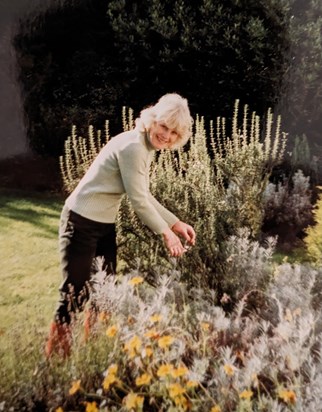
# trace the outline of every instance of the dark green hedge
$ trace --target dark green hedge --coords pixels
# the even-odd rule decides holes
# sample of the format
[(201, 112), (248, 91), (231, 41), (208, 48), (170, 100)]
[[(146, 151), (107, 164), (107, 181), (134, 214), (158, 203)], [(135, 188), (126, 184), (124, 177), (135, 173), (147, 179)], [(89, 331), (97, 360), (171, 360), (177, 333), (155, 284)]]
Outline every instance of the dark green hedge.
[(73, 124), (77, 125), (81, 133), (85, 134), (89, 124), (94, 124), (98, 128), (103, 128), (105, 119), (111, 120), (112, 134), (121, 130), (121, 107), (125, 105), (133, 108), (136, 114), (144, 106), (154, 101), (163, 93), (175, 91), (187, 97), (194, 115), (198, 113), (213, 119), (217, 116), (231, 116), (234, 99), (238, 98), (260, 114), (264, 113), (269, 106), (274, 107), (281, 97), (283, 78), (289, 64), (289, 16), (287, 8), (278, 0), (206, 0), (193, 2), (186, 0), (117, 0), (113, 1), (91, 0), (79, 0), (71, 3), (66, 0), (66, 6), (51, 8), (45, 13), (31, 17), (21, 22), (15, 41), (25, 99), (25, 109), (31, 146), (39, 153), (56, 156), (62, 152), (63, 144)]

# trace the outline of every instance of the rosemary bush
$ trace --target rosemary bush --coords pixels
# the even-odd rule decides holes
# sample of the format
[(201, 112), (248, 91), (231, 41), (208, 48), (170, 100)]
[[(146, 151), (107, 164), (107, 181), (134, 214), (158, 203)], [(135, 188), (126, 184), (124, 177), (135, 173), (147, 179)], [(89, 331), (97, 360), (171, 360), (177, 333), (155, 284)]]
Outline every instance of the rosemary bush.
[[(264, 131), (259, 117), (254, 113), (249, 117), (247, 105), (244, 108), (241, 127), (239, 127), (239, 103), (236, 99), (231, 134), (226, 133), (226, 122), (224, 118), (217, 118), (216, 131), (212, 122), (208, 137), (203, 118), (197, 117), (195, 121), (194, 132), (188, 147), (175, 151), (164, 151), (157, 153), (151, 169), (150, 184), (151, 191), (160, 202), (176, 214), (180, 219), (193, 225), (197, 233), (197, 244), (180, 259), (169, 258), (160, 238), (154, 235), (139, 222), (126, 196), (122, 202), (117, 219), (119, 260), (123, 262), (127, 270), (137, 266), (139, 261), (140, 268), (153, 283), (160, 270), (174, 268), (181, 271), (182, 279), (189, 284), (217, 290), (219, 299), (225, 293), (232, 293), (229, 282), (225, 281), (227, 274), (225, 268), (226, 250), (225, 243), (230, 235), (236, 234), (239, 229), (247, 227), (252, 237), (256, 237), (259, 233), (263, 218), (263, 193), (274, 165), (282, 159), (285, 145), (285, 135), (280, 132), (280, 117), (274, 123), (273, 114), (268, 110)], [(82, 155), (82, 141), (75, 138), (68, 141), (64, 156), (61, 161), (66, 190), (70, 190), (80, 178), (76, 174), (88, 167), (87, 157)], [(123, 128), (128, 129), (134, 126), (131, 111), (123, 111)], [(90, 144), (89, 148), (94, 154), (98, 145)]]

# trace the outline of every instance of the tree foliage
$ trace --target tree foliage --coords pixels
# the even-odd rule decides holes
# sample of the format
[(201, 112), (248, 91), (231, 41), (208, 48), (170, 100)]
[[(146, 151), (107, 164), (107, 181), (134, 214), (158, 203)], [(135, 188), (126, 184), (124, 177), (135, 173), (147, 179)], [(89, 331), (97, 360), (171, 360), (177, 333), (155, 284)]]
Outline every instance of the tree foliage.
[(163, 1), (132, 0), (126, 1), (81, 0), (77, 2), (66, 2), (21, 22), (15, 41), (20, 69), (20, 77), (24, 87), (25, 105), (29, 136), (34, 149), (42, 154), (62, 154), (64, 138), (74, 123), (82, 133), (91, 124), (101, 128), (107, 118), (111, 121), (111, 128), (120, 129), (118, 113), (123, 105), (131, 106), (136, 113), (144, 106), (154, 101), (165, 92), (176, 91), (188, 98), (193, 114), (202, 113), (207, 120), (217, 113), (226, 117), (230, 115), (233, 102), (237, 97), (244, 103), (250, 103), (259, 114), (276, 105), (281, 93), (281, 84), (287, 65), (287, 51), (289, 47), (287, 3), (274, 0), (199, 0), (193, 4), (187, 0)]

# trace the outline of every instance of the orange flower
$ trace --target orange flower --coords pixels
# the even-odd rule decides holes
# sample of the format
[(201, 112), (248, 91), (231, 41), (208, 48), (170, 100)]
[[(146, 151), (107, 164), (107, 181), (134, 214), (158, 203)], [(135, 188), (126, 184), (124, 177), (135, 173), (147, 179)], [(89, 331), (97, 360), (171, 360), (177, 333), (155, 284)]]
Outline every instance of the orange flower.
[(210, 412), (221, 412), (222, 411), (219, 405), (214, 405), (216, 406), (212, 407)]
[(165, 335), (158, 340), (158, 344), (160, 348), (164, 349), (171, 345), (173, 343), (174, 339), (173, 337), (169, 335)]
[(109, 337), (114, 337), (118, 331), (118, 327), (117, 325), (113, 325), (111, 326), (107, 329), (106, 334)]
[(157, 329), (150, 329), (143, 335), (146, 337), (151, 339), (155, 339), (159, 338), (159, 333), (155, 330)]
[(113, 374), (107, 374), (105, 378), (104, 379), (103, 383), (103, 387), (106, 391), (109, 390), (110, 386), (118, 381), (117, 377)]
[(73, 395), (79, 391), (81, 386), (81, 380), (78, 380), (73, 382), (71, 387), (69, 391), (69, 395)]
[(291, 404), (295, 404), (296, 402), (296, 393), (293, 391), (292, 390), (280, 389), (278, 393), (279, 398), (280, 398), (286, 403)]
[(147, 346), (143, 351), (143, 357), (151, 357), (153, 355), (153, 351), (151, 347)]
[(133, 358), (139, 352), (142, 343), (140, 338), (139, 337), (135, 335), (124, 345), (124, 350), (129, 353), (130, 358)]
[(198, 386), (200, 384), (196, 381), (189, 380), (186, 385), (188, 388), (194, 388)]

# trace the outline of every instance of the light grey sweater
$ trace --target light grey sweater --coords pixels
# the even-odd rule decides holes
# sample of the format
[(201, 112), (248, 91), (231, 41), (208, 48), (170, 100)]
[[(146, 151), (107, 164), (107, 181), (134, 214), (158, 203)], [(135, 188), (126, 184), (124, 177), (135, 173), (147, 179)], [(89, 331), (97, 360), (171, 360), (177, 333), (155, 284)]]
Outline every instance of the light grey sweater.
[(112, 138), (102, 149), (76, 188), (66, 200), (67, 207), (82, 216), (92, 220), (104, 223), (114, 223), (123, 193), (127, 194), (137, 215), (153, 232), (160, 234), (167, 228), (173, 226), (179, 219), (159, 203), (152, 195), (149, 190), (149, 171), (155, 148), (150, 143), (148, 134), (135, 130), (131, 130), (120, 134)]

